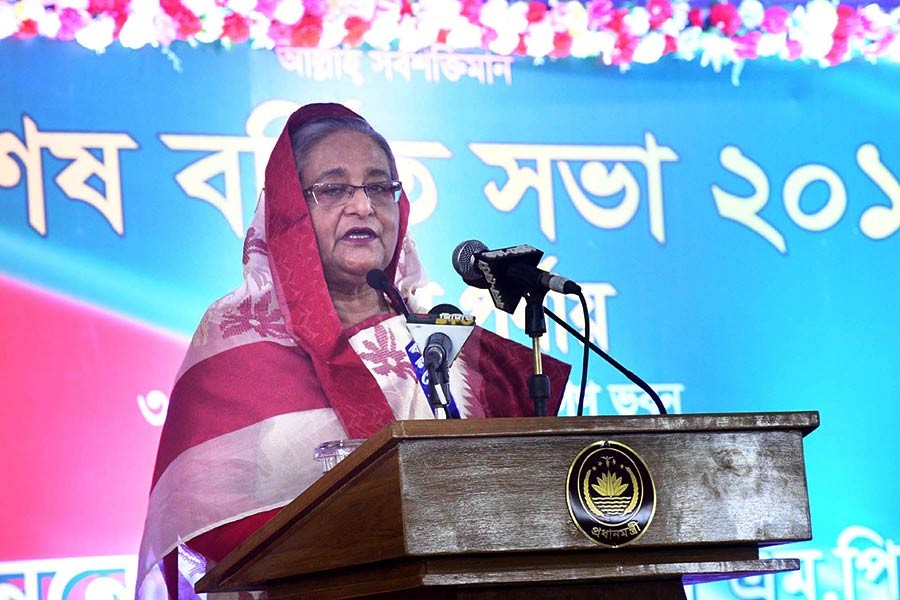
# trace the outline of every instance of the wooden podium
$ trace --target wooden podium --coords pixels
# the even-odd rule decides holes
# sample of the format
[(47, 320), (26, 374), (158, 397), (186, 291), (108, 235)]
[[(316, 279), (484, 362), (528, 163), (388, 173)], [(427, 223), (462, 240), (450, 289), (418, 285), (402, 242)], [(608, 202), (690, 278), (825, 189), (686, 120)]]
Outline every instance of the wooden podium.
[[(802, 441), (819, 424), (818, 412), (781, 413), (572, 418), (487, 419), (455, 421), (397, 421), (385, 427), (293, 501), (196, 584), (199, 592), (265, 590), (270, 600), (312, 598), (684, 598), (683, 584), (798, 569), (799, 562), (792, 559), (759, 559), (760, 546), (812, 539)], [(656, 494), (656, 512), (642, 536), (625, 546), (610, 549), (596, 544), (577, 528), (567, 506), (566, 481), (571, 463), (586, 446), (601, 440), (619, 442), (633, 449), (649, 468)]]

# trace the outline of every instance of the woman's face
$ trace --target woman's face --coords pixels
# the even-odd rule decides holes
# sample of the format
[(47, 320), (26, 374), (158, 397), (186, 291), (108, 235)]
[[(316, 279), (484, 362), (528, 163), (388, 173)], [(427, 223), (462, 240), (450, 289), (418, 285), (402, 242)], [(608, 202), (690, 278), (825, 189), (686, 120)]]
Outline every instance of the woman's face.
[[(351, 291), (365, 285), (365, 275), (373, 268), (385, 268), (391, 260), (397, 244), (399, 216), (398, 204), (372, 205), (363, 189), (357, 189), (350, 200), (342, 206), (334, 207), (320, 206), (309, 196), (307, 200), (328, 287)], [(319, 183), (337, 183), (361, 185), (393, 179), (388, 158), (380, 146), (366, 134), (349, 130), (343, 130), (331, 134), (316, 143), (302, 159), (301, 182), (305, 189)]]

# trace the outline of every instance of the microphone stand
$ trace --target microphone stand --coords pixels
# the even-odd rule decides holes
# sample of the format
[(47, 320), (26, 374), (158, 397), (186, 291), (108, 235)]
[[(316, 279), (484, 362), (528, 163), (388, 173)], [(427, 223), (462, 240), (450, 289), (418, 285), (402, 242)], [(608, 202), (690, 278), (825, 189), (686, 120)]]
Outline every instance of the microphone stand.
[(532, 340), (534, 363), (534, 373), (528, 377), (527, 386), (535, 408), (535, 417), (547, 416), (547, 402), (550, 396), (551, 388), (549, 376), (543, 373), (540, 345), (540, 339), (547, 330), (543, 309), (543, 300), (547, 290), (541, 290), (539, 294), (531, 290), (524, 295), (526, 300), (525, 319), (525, 332)]

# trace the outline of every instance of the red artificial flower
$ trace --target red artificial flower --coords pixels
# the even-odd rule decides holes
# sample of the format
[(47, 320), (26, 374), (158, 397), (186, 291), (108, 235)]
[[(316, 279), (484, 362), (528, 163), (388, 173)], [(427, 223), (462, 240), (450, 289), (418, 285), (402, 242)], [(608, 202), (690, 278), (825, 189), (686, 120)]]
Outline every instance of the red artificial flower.
[(529, 23), (534, 23), (542, 21), (545, 17), (548, 10), (546, 4), (537, 0), (534, 0), (529, 3), (526, 17)]
[(345, 39), (346, 43), (353, 47), (359, 46), (362, 42), (362, 39), (365, 34), (371, 27), (371, 23), (357, 16), (351, 16), (346, 19), (344, 25), (347, 32)]
[(250, 31), (248, 20), (240, 14), (232, 13), (225, 17), (223, 27), (222, 37), (227, 38), (233, 43), (237, 44), (245, 42), (249, 39)]
[(404, 16), (410, 16), (410, 17), (414, 16), (414, 13), (411, 0), (402, 0), (401, 8), (400, 13), (401, 18)]
[(573, 39), (571, 35), (567, 32), (555, 32), (553, 42), (554, 48), (549, 55), (554, 58), (564, 58), (570, 55)]
[(309, 14), (305, 14), (299, 22), (291, 28), (291, 45), (303, 47), (317, 47), (321, 38), (323, 26), (321, 17), (316, 16)]
[(176, 25), (176, 35), (177, 39), (185, 40), (202, 30), (202, 24), (198, 16), (192, 12), (178, 0), (160, 0), (160, 5), (164, 12), (172, 18)]
[(790, 13), (783, 7), (775, 6), (765, 8), (763, 21), (760, 28), (765, 32), (775, 34), (786, 33), (789, 28), (788, 20)]
[(70, 41), (75, 39), (75, 33), (81, 29), (84, 25), (84, 20), (81, 13), (78, 10), (68, 7), (62, 9), (59, 13), (61, 27), (57, 35), (57, 39), (64, 41)]
[(627, 65), (633, 63), (633, 55), (639, 41), (638, 37), (632, 35), (627, 33), (621, 33), (617, 38), (612, 58), (612, 64), (617, 65)]
[(712, 5), (710, 9), (709, 18), (711, 25), (720, 29), (726, 36), (733, 36), (738, 32), (741, 26), (741, 19), (736, 7), (727, 2), (723, 2)]
[(480, 16), (484, 0), (463, 0), (461, 10), (461, 15), (467, 18), (473, 25), (480, 25)]
[(666, 34), (665, 37), (665, 46), (663, 51), (663, 55), (665, 55), (676, 52), (678, 49), (678, 42), (677, 37)]
[(588, 28), (592, 30), (601, 30), (608, 24), (615, 14), (615, 9), (611, 0), (591, 0), (586, 6), (588, 17)]
[(846, 5), (842, 4), (837, 7), (836, 11), (838, 19), (838, 22), (833, 33), (833, 37), (846, 40), (850, 37), (858, 36), (861, 29), (861, 20), (855, 9)]
[(17, 31), (15, 37), (23, 39), (33, 38), (38, 34), (38, 23), (30, 18), (21, 22)]
[(849, 49), (848, 43), (846, 38), (841, 38), (835, 37), (830, 51), (826, 54), (825, 59), (830, 66), (835, 66), (844, 61)]
[(754, 59), (758, 58), (758, 48), (759, 42), (763, 34), (758, 31), (753, 31), (743, 35), (734, 37), (733, 40), (735, 44), (735, 53), (738, 58), (743, 59)]
[(695, 8), (691, 8), (688, 14), (690, 24), (694, 27), (704, 27), (704, 19), (702, 10), (698, 7), (693, 7)]
[(527, 55), (527, 47), (525, 41), (525, 34), (519, 34), (519, 41), (517, 46), (512, 52), (513, 55), (523, 56)]
[(669, 0), (648, 0), (646, 7), (649, 14), (649, 24), (652, 29), (659, 29), (673, 14), (673, 10)]
[(437, 34), (436, 41), (437, 44), (447, 44), (447, 37), (449, 33), (449, 29), (440, 29)]
[(607, 24), (608, 29), (618, 34), (622, 34), (627, 33), (627, 28), (625, 24), (625, 19), (629, 14), (629, 10), (626, 8), (615, 9), (610, 20)]

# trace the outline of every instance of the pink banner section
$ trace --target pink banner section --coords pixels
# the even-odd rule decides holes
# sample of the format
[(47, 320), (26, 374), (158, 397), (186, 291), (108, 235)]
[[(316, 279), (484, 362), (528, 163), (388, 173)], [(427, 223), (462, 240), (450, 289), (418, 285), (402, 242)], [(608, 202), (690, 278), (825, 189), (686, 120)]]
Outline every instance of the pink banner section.
[(72, 556), (134, 554), (139, 545), (156, 447), (168, 402), (167, 397), (189, 340), (5, 277), (0, 277), (0, 330), (4, 338), (0, 347), (0, 435), (5, 449), (0, 455), (0, 505), (9, 517), (0, 531), (0, 561)]

